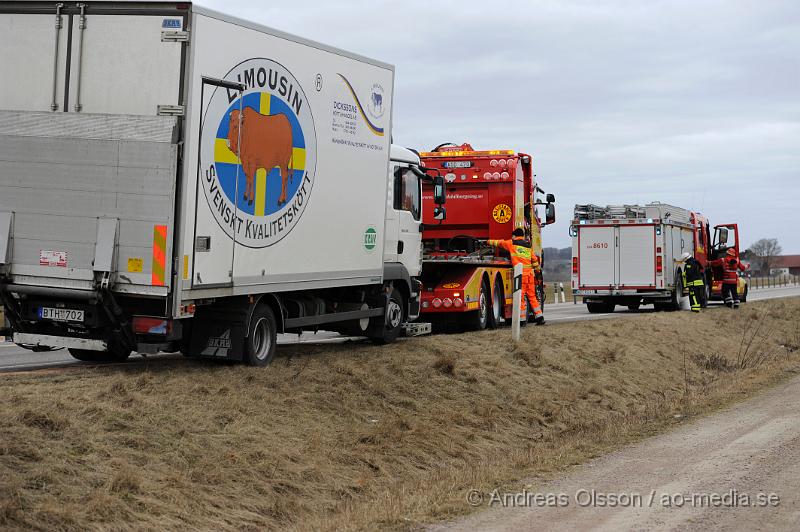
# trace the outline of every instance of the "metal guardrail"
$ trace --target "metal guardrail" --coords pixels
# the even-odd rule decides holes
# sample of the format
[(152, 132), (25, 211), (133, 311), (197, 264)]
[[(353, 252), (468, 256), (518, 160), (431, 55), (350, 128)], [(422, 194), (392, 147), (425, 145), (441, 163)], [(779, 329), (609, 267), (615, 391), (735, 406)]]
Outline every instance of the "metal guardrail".
[(754, 289), (773, 288), (777, 287), (796, 286), (800, 285), (800, 276), (794, 275), (781, 275), (777, 276), (757, 277), (751, 277), (749, 280), (750, 288)]

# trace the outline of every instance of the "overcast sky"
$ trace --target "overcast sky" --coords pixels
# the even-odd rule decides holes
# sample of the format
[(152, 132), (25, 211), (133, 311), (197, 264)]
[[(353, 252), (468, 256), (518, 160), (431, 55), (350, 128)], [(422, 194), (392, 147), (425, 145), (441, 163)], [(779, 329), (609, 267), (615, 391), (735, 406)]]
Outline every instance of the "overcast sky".
[(786, 254), (800, 252), (800, 0), (672, 1), (398, 1), (364, 0), (266, 2), (255, 0), (204, 0), (202, 5), (396, 65), (394, 143), (425, 150), (443, 142), (469, 142), (477, 149), (514, 149), (532, 154), (541, 187), (557, 196), (558, 223), (545, 229), (544, 246), (569, 246), (568, 225), (575, 203), (644, 203), (655, 200), (701, 211), (714, 223), (739, 222), (745, 247), (761, 237), (778, 238)]

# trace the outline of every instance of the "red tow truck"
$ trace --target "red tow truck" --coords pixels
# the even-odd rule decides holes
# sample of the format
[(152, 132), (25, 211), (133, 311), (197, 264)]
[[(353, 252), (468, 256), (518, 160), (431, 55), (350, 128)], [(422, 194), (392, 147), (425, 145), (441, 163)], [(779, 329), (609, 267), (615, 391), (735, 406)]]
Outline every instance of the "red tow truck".
[[(439, 222), (433, 218), (433, 187), (423, 185), (423, 248), (421, 313), (437, 327), (477, 330), (496, 327), (512, 316), (512, 269), (509, 257), (481, 242), (490, 239), (510, 239), (513, 229), (521, 227), (529, 231), (533, 251), (541, 257), (541, 228), (555, 221), (554, 195), (547, 193), (545, 202), (537, 200), (536, 193), (545, 193), (537, 186), (532, 170), (532, 157), (528, 154), (507, 150), (476, 151), (467, 143), (458, 146), (447, 144), (420, 154), (422, 167), (441, 173), (447, 184), (446, 203), (447, 219)], [(544, 285), (539, 271), (537, 277), (537, 291), (540, 301), (544, 304)], [(542, 224), (536, 212), (539, 205), (545, 206), (546, 220)]]

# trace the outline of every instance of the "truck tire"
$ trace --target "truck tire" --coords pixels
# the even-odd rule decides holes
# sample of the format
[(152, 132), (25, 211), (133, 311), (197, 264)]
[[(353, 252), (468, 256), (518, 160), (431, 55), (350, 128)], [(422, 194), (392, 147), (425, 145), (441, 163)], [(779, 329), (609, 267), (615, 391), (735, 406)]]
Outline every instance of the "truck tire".
[(704, 281), (703, 296), (700, 302), (701, 308), (707, 308), (709, 302), (711, 298), (711, 287), (709, 282), (706, 278)]
[(495, 278), (494, 287), (492, 294), (492, 312), (488, 324), (487, 324), (489, 328), (494, 329), (498, 327), (503, 321), (503, 317), (505, 302), (505, 298), (503, 290), (503, 284), (499, 276)]
[(487, 283), (484, 280), (481, 285), (479, 296), (479, 306), (478, 310), (472, 311), (464, 314), (465, 324), (465, 329), (478, 331), (486, 329), (491, 311), (489, 302), (491, 298)]
[(641, 302), (635, 302), (637, 303), (632, 303), (627, 305), (627, 308), (631, 311), (638, 311), (641, 305)]
[(107, 351), (98, 351), (78, 349), (68, 349), (71, 356), (76, 359), (82, 361), (104, 363), (123, 362), (130, 356), (131, 352), (123, 350)]
[(253, 311), (245, 340), (244, 360), (248, 365), (255, 366), (266, 366), (271, 362), (275, 355), (277, 340), (277, 329), (276, 320), (272, 310), (269, 306), (261, 304), (257, 306)]
[(747, 300), (747, 299), (749, 288), (750, 287), (746, 286), (743, 293), (740, 297), (740, 302), (746, 302)]
[(399, 336), (402, 331), (402, 326), (405, 314), (406, 305), (402, 293), (397, 289), (392, 287), (387, 303), (387, 307), (385, 315), (370, 319), (370, 333), (369, 338), (374, 344), (382, 345), (394, 342)]
[(587, 310), (591, 313), (613, 313), (615, 309), (616, 304), (612, 302), (606, 301), (601, 302), (586, 302)]
[(676, 275), (675, 284), (675, 288), (673, 292), (671, 301), (668, 303), (667, 310), (672, 311), (677, 311), (681, 310), (681, 300), (683, 296), (683, 283), (682, 278), (679, 272)]

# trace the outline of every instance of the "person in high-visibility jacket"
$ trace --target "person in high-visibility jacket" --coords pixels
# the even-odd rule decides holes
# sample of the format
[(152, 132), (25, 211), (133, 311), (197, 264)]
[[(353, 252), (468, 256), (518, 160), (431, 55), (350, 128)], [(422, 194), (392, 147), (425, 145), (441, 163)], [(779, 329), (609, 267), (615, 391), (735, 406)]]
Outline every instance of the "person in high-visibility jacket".
[(534, 322), (538, 325), (544, 324), (544, 319), (539, 301), (536, 294), (534, 270), (540, 267), (539, 257), (532, 251), (531, 241), (525, 240), (525, 231), (521, 228), (516, 228), (512, 233), (513, 238), (509, 240), (487, 240), (488, 245), (505, 250), (510, 254), (512, 266), (519, 264), (523, 265), (521, 309), (523, 322), (527, 320), (527, 305), (525, 299), (526, 295), (534, 314)]
[(684, 252), (680, 258), (680, 262), (684, 263), (682, 274), (683, 285), (688, 288), (691, 310), (693, 312), (700, 312), (701, 306), (704, 296), (704, 278), (703, 269), (701, 263), (688, 252)]

